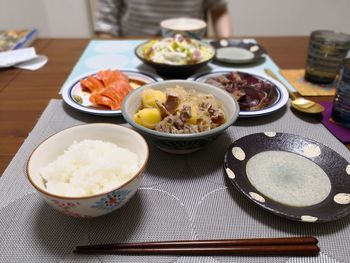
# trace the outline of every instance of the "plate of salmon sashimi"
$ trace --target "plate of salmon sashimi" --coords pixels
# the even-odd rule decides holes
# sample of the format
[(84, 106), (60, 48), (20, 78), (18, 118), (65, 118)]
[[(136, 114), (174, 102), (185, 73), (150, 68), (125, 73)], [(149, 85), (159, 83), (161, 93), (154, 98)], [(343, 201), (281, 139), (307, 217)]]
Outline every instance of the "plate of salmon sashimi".
[(128, 94), (132, 90), (145, 84), (157, 81), (160, 78), (135, 70), (126, 70), (106, 69), (108, 70), (103, 70), (82, 76), (74, 80), (63, 87), (62, 94), (63, 100), (70, 106), (76, 109), (90, 114), (108, 116), (116, 116), (121, 115), (121, 105), (123, 100)]

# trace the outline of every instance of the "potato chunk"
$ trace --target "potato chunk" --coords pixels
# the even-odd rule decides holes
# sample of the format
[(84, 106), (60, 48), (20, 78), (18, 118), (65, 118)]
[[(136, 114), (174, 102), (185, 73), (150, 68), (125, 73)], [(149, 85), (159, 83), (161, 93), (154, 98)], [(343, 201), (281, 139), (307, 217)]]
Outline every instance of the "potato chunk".
[(191, 108), (191, 116), (189, 120), (188, 121), (190, 124), (195, 125), (197, 124), (198, 114), (198, 107), (194, 105), (192, 105)]
[(150, 89), (145, 89), (142, 94), (142, 103), (143, 107), (148, 108), (157, 108), (156, 100), (157, 101), (161, 102), (159, 103), (164, 103), (166, 100), (166, 94), (163, 92), (158, 90)]
[(135, 113), (133, 117), (135, 122), (147, 128), (154, 129), (154, 128), (161, 120), (161, 114), (159, 109), (157, 108), (145, 108), (141, 110), (140, 110), (136, 113)]

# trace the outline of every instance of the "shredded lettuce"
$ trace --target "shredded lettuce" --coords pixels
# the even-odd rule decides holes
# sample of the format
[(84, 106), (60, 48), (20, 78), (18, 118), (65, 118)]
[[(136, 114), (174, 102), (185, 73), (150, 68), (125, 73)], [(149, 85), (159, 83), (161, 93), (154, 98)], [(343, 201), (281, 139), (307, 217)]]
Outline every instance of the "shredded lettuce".
[(204, 45), (199, 41), (189, 38), (185, 38), (181, 35), (177, 35), (170, 38), (166, 38), (159, 40), (152, 40), (145, 44), (143, 48), (143, 55), (146, 59), (154, 62), (167, 64), (178, 65), (194, 64), (199, 63), (208, 59), (213, 55), (213, 49)]

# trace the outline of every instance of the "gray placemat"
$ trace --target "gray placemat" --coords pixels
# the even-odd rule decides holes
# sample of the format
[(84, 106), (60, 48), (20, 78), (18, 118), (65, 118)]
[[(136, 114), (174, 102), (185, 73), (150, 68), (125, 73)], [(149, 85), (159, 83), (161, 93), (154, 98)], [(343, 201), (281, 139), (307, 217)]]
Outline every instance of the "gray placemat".
[[(350, 161), (349, 150), (335, 138), (315, 118), (296, 114), (287, 107), (271, 115), (263, 117), (240, 119), (221, 136), (205, 148), (195, 153), (187, 155), (173, 155), (165, 153), (150, 145), (150, 158), (141, 187), (135, 196), (122, 208), (106, 216), (93, 219), (78, 219), (68, 217), (56, 211), (46, 204), (27, 181), (25, 175), (26, 160), (35, 147), (44, 139), (60, 130), (82, 123), (102, 122), (123, 123), (122, 117), (103, 117), (91, 116), (66, 107), (61, 100), (52, 100), (34, 128), (0, 179), (0, 262), (182, 262), (268, 262), (289, 263), (350, 262), (350, 215), (338, 221), (322, 224), (312, 224), (293, 222), (271, 214), (252, 204), (233, 188), (223, 171), (223, 157), (230, 143), (243, 136), (256, 132), (273, 131), (291, 133), (314, 139), (330, 147)], [(73, 248), (78, 245), (93, 243), (153, 241), (158, 240), (238, 238), (261, 237), (283, 237), (298, 235), (314, 235), (319, 239), (320, 255), (314, 258), (298, 257), (220, 257), (156, 256), (127, 256), (105, 255), (100, 256), (76, 255), (72, 253)]]

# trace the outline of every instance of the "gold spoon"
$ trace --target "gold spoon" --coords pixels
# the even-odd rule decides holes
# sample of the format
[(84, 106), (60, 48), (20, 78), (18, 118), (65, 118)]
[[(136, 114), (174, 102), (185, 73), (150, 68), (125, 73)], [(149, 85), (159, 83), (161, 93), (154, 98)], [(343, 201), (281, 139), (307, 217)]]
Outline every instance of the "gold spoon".
[(271, 69), (265, 69), (265, 73), (281, 83), (281, 84), (285, 86), (292, 101), (292, 107), (297, 110), (305, 113), (309, 113), (314, 114), (323, 112), (325, 109), (322, 105), (316, 102), (306, 99), (302, 97), (297, 97), (290, 91), (286, 85), (282, 83), (280, 79), (273, 73)]

